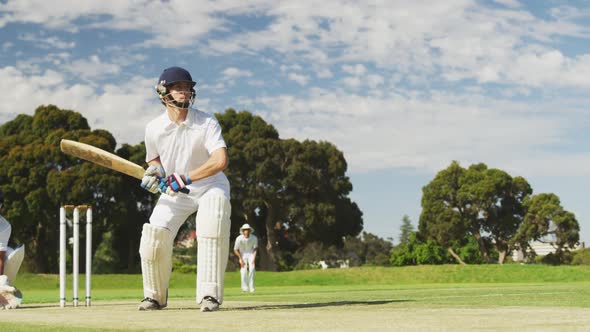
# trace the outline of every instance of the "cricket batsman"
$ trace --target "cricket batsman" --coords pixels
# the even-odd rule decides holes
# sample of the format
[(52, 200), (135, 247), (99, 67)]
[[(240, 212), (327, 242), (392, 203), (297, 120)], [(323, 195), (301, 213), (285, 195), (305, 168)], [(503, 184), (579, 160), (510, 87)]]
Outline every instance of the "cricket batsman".
[[(15, 279), (24, 257), (24, 246), (21, 246), (15, 249), (8, 247), (8, 243), (11, 233), (11, 224), (0, 214), (0, 309), (12, 309), (16, 308), (20, 305), (22, 298), (21, 292), (15, 287), (11, 286)], [(0, 191), (0, 212), (1, 214), (4, 203), (4, 195), (2, 191)]]
[(228, 156), (220, 125), (214, 116), (191, 108), (195, 98), (195, 84), (189, 72), (181, 67), (171, 67), (162, 71), (155, 89), (165, 108), (164, 112), (147, 124), (145, 133), (146, 161), (149, 166), (145, 173), (141, 186), (152, 193), (163, 192), (153, 210), (148, 224), (144, 224), (139, 248), (143, 279), (144, 299), (139, 306), (139, 310), (158, 310), (167, 307), (168, 288), (172, 267), (172, 256), (173, 242), (179, 229), (188, 217), (196, 211), (196, 229), (198, 245), (196, 295), (196, 300), (203, 312), (218, 310), (223, 301), (224, 287), (224, 272), (226, 268), (229, 252), (230, 213), (231, 214), (229, 181), (222, 171), (228, 166)]
[(240, 265), (241, 281), (241, 288), (243, 292), (254, 292), (255, 290), (254, 284), (255, 266), (256, 257), (258, 245), (258, 240), (256, 236), (252, 234), (253, 230), (249, 224), (244, 224), (240, 229), (241, 234), (236, 238), (234, 246), (234, 253), (236, 257), (238, 257)]

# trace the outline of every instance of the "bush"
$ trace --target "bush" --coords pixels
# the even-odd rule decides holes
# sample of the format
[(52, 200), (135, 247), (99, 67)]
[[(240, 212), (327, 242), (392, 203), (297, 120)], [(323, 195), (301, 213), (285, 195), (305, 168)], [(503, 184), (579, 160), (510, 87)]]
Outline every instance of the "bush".
[(573, 265), (590, 265), (590, 248), (585, 248), (587, 249), (576, 250), (578, 251), (573, 252), (573, 257), (571, 263)]
[(407, 242), (397, 247), (391, 251), (390, 259), (391, 265), (396, 266), (431, 264), (440, 264), (453, 263), (454, 261), (449, 256), (449, 255), (445, 249), (431, 241), (427, 241), (426, 243), (420, 242), (416, 237), (416, 233), (411, 233)]
[(536, 256), (534, 260), (535, 263), (538, 264), (555, 265), (570, 264), (571, 261), (572, 263), (573, 254), (570, 252), (565, 251), (567, 252), (563, 252), (559, 255), (555, 253), (550, 253), (544, 256)]
[(340, 258), (349, 261), (350, 266), (359, 266), (363, 265), (378, 266), (386, 266), (390, 265), (390, 259), (389, 254), (392, 248), (392, 243), (373, 234), (364, 231), (360, 236), (355, 237), (349, 236), (344, 239), (343, 254)]
[(415, 249), (416, 261), (417, 265), (432, 264), (441, 264), (450, 263), (447, 251), (442, 247), (436, 244), (431, 241), (428, 241), (425, 243), (417, 245)]
[(297, 264), (294, 269), (312, 269), (321, 268), (320, 261), (324, 261), (329, 267), (338, 267), (341, 260), (341, 252), (335, 246), (325, 246), (320, 243), (313, 242), (315, 243), (310, 243), (303, 248), (296, 252), (295, 256), (297, 260)]
[(192, 264), (184, 264), (180, 261), (178, 260), (174, 260), (172, 266), (173, 264), (173, 271), (183, 273), (196, 273), (197, 268), (196, 265)]
[[(463, 241), (464, 245), (454, 245), (453, 249), (457, 254), (465, 263), (470, 264), (482, 264), (486, 263), (479, 249), (479, 245), (476, 239), (472, 236), (468, 236), (466, 240)], [(492, 258), (494, 258), (494, 252), (491, 253)], [(496, 261), (497, 259), (497, 251), (495, 254)], [(488, 247), (492, 247), (490, 244)]]

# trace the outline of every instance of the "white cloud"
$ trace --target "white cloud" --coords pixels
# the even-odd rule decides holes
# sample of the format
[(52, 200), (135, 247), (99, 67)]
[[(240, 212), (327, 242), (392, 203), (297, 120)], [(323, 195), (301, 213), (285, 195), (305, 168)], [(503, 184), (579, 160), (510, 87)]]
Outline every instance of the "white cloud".
[(81, 59), (73, 61), (66, 66), (63, 67), (72, 72), (87, 80), (94, 80), (102, 78), (109, 76), (115, 75), (121, 72), (121, 66), (117, 64), (113, 63), (106, 63), (101, 60), (98, 55), (93, 55), (86, 59)]
[(281, 71), (281, 72), (296, 71), (302, 71), (303, 69), (303, 67), (302, 66), (297, 64), (287, 65), (284, 64), (279, 67)]
[[(498, 9), (492, 6), (469, 0), (426, 2), (389, 1), (379, 4), (379, 10), (375, 10), (369, 3), (327, 0), (320, 3), (302, 0), (295, 5), (277, 4), (264, 13), (274, 18), (269, 26), (259, 31), (250, 31), (234, 34), (210, 44), (213, 49), (221, 47), (238, 51), (260, 52), (269, 49), (284, 55), (289, 59), (304, 59), (309, 63), (328, 65), (343, 62), (342, 70), (353, 75), (359, 76), (367, 64), (372, 64), (381, 70), (399, 74), (409, 82), (431, 81), (433, 76), (453, 81), (474, 79), (483, 83), (488, 82), (537, 86), (549, 83), (553, 85), (574, 87), (579, 83), (590, 85), (590, 75), (584, 81), (574, 71), (568, 70), (567, 64), (585, 67), (586, 59), (565, 56), (560, 75), (549, 81), (541, 77), (533, 81), (515, 77), (510, 73), (514, 70), (514, 59), (531, 55), (530, 45), (541, 46), (549, 53), (557, 50), (556, 38), (563, 36), (579, 38), (590, 38), (590, 28), (575, 21), (572, 14), (554, 19), (546, 19), (535, 16), (519, 7), (515, 9), (507, 8)], [(526, 63), (518, 63), (522, 70), (535, 72), (536, 66)], [(504, 4), (516, 6), (518, 2), (503, 0)]]
[[(284, 95), (259, 97), (252, 100), (265, 118), (278, 127), (282, 137), (294, 137), (300, 139), (328, 140), (344, 150), (352, 172), (358, 172), (398, 168), (408, 168), (434, 172), (454, 160), (465, 162), (485, 162), (493, 166), (517, 171), (519, 175), (536, 174), (551, 175), (562, 174), (562, 168), (552, 167), (559, 158), (563, 164), (572, 162), (577, 174), (590, 175), (590, 154), (570, 153), (553, 154), (550, 147), (569, 144), (568, 135), (574, 129), (583, 130), (585, 125), (580, 120), (585, 118), (584, 113), (577, 113), (567, 106), (551, 105), (541, 102), (537, 104), (501, 101), (471, 92), (463, 94), (434, 91), (427, 95), (417, 91), (403, 91), (388, 93), (382, 96), (363, 96), (340, 91), (314, 89), (307, 95), (299, 97)], [(553, 163), (535, 164), (535, 160), (553, 160)]]
[(263, 87), (265, 84), (266, 83), (262, 80), (250, 80), (246, 83), (248, 83), (248, 85), (256, 87)]
[(345, 77), (339, 81), (344, 85), (352, 89), (358, 89), (365, 86), (371, 89), (375, 89), (381, 85), (385, 84), (385, 79), (381, 75), (375, 74), (369, 74), (367, 69), (364, 65), (360, 64), (354, 65), (343, 65), (341, 68), (344, 73), (350, 74), (350, 76)]
[(355, 89), (359, 88), (362, 84), (363, 83), (361, 78), (357, 76), (348, 76), (350, 77), (346, 77), (340, 80), (341, 84), (342, 84), (350, 88)]
[(343, 65), (342, 68), (343, 72), (356, 76), (363, 76), (366, 72), (367, 70), (365, 66), (361, 64), (360, 64), (353, 65)]
[(45, 49), (70, 49), (75, 47), (76, 43), (72, 41), (73, 42), (68, 42), (64, 41), (57, 37), (53, 36), (45, 36), (42, 34), (38, 35), (31, 33), (25, 33), (20, 35), (19, 35), (18, 39), (22, 41), (30, 42), (34, 44), (38, 47)]
[(226, 91), (226, 87), (224, 83), (223, 82), (219, 82), (215, 84), (197, 84), (196, 89), (197, 89), (197, 93), (199, 96), (200, 92), (200, 91), (204, 91), (206, 93), (212, 93), (217, 94), (222, 93)]
[(225, 79), (233, 79), (241, 77), (250, 77), (253, 75), (251, 71), (247, 70), (244, 70), (233, 67), (230, 67), (225, 69), (222, 73)]
[(367, 84), (371, 89), (375, 89), (377, 88), (385, 82), (383, 77), (379, 75), (375, 74), (371, 74), (366, 77)]
[[(244, 64), (254, 55), (265, 67), (225, 68), (221, 81), (200, 85), (207, 98), (197, 100), (199, 107), (223, 109), (231, 96), (221, 95), (239, 78), (246, 78), (247, 85), (259, 87), (272, 85), (274, 96), (259, 88), (255, 96), (233, 97), (237, 103), (258, 110), (279, 127), (281, 134), (293, 137), (331, 140), (344, 150), (353, 170), (361, 171), (406, 167), (433, 171), (455, 159), (463, 161), (484, 161), (499, 167), (552, 175), (560, 158), (582, 175), (589, 171), (587, 154), (578, 152), (553, 153), (550, 148), (566, 145), (571, 130), (587, 130), (588, 99), (583, 89), (590, 88), (590, 56), (579, 47), (574, 51), (562, 49), (562, 37), (578, 38), (583, 43), (590, 37), (590, 27), (579, 20), (590, 15), (589, 9), (561, 6), (548, 10), (549, 16), (538, 16), (515, 0), (497, 0), (496, 4), (470, 0), (415, 2), (396, 0), (380, 2), (377, 7), (369, 2), (328, 0), (323, 1), (301, 0), (296, 3), (267, 0), (255, 0), (246, 2), (169, 0), (164, 2), (144, 0), (87, 2), (24, 0), (0, 3), (0, 27), (12, 22), (37, 23), (41, 29), (73, 31), (96, 29), (139, 31), (147, 36), (140, 44), (147, 48), (173, 48), (187, 53), (203, 50), (231, 58), (246, 54)], [(28, 58), (24, 55), (11, 67), (0, 68), (0, 78), (16, 77), (15, 94), (1, 96), (4, 105), (16, 105), (3, 111), (1, 121), (19, 112), (31, 112), (38, 104), (49, 103), (84, 111), (92, 122), (113, 131), (123, 141), (135, 142), (141, 140), (144, 123), (154, 114), (145, 109), (159, 109), (152, 90), (153, 80), (138, 76), (130, 82), (106, 86), (102, 91), (96, 82), (110, 76), (122, 76), (126, 66), (147, 61), (146, 55), (126, 56), (128, 48), (112, 49), (86, 58), (76, 58), (74, 51), (48, 54), (42, 58)], [(296, 97), (281, 92), (277, 77), (286, 78), (302, 86)], [(263, 26), (238, 25), (235, 15), (265, 18)], [(44, 43), (67, 49), (71, 44), (59, 38)], [(81, 84), (72, 84), (68, 70), (83, 79)], [(36, 42), (45, 35), (33, 34), (22, 37)], [(529, 97), (525, 103), (512, 100), (523, 96)], [(121, 115), (120, 105), (126, 105), (127, 114)], [(584, 102), (567, 105), (575, 97)], [(151, 63), (139, 69), (149, 72)]]
[[(409, 81), (423, 80), (433, 75), (447, 80), (463, 80), (474, 79), (483, 83), (488, 82), (537, 86), (548, 83), (558, 86), (590, 85), (590, 77), (584, 79), (569, 68), (589, 65), (584, 57), (564, 56), (562, 67), (556, 69), (562, 73), (550, 81), (538, 76), (536, 80), (513, 77), (513, 59), (531, 57), (526, 45), (546, 46), (546, 53), (556, 52), (555, 39), (561, 36), (590, 38), (590, 27), (577, 22), (578, 18), (590, 15), (589, 11), (565, 5), (551, 9), (549, 18), (541, 18), (526, 10), (515, 0), (496, 0), (503, 8), (471, 0), (425, 2), (389, 1), (379, 3), (376, 11), (374, 4), (363, 2), (331, 0), (322, 1), (302, 0), (294, 4), (269, 0), (256, 0), (245, 2), (172, 0), (164, 2), (146, 0), (85, 2), (28, 0), (0, 3), (0, 26), (13, 22), (36, 23), (48, 28), (72, 30), (96, 28), (147, 32), (150, 37), (141, 44), (145, 46), (176, 47), (197, 45), (201, 51), (207, 47), (214, 52), (259, 54), (263, 50), (270, 49), (292, 60), (313, 62), (316, 67), (337, 63), (356, 63), (356, 67), (370, 63), (381, 69), (399, 73)], [(257, 30), (242, 29), (240, 33), (229, 33), (234, 26), (233, 15), (254, 15), (270, 18), (270, 24)], [(520, 64), (522, 71), (534, 71), (536, 67), (526, 62)], [(317, 77), (324, 78), (329, 77), (328, 71), (320, 71)], [(222, 38), (210, 38), (213, 32), (222, 33)], [(56, 45), (69, 46), (54, 39)]]
[(298, 84), (303, 86), (307, 84), (309, 79), (309, 77), (308, 76), (296, 73), (289, 73), (287, 76), (289, 80), (291, 80), (297, 82)]
[(494, 0), (494, 2), (505, 6), (511, 8), (518, 8), (522, 6), (522, 4), (517, 0)]
[(319, 68), (317, 69), (316, 70), (316, 74), (318, 78), (326, 79), (328, 78), (332, 78), (333, 76), (333, 74), (330, 69), (326, 68)]
[[(253, 0), (246, 3), (230, 1), (221, 1), (215, 2), (204, 0), (195, 1), (181, 0), (157, 1), (148, 0), (130, 1), (81, 1), (57, 0), (53, 1), (37, 0), (19, 0), (0, 4), (0, 28), (10, 23), (35, 23), (51, 29), (63, 29), (76, 33), (81, 28), (99, 28), (119, 30), (149, 31), (153, 36), (143, 44), (147, 46), (176, 47), (193, 44), (198, 38), (205, 36), (208, 32), (216, 30), (222, 31), (226, 29), (226, 22), (219, 14), (235, 15), (245, 13), (256, 13), (269, 5), (270, 0)], [(82, 23), (82, 18), (88, 19), (86, 23)]]
[(152, 88), (153, 82), (152, 78), (134, 77), (122, 85), (105, 85), (102, 91), (90, 85), (84, 84), (68, 84), (61, 73), (47, 70), (39, 75), (32, 75), (13, 67), (0, 67), (0, 90), (11, 92), (4, 94), (0, 94), (0, 104), (11, 106), (0, 108), (0, 123), (11, 120), (18, 114), (31, 114), (39, 105), (54, 104), (61, 108), (74, 110), (79, 112), (87, 118), (92, 128), (103, 128), (112, 132), (118, 142), (135, 144), (143, 140), (145, 124), (154, 117), (158, 115), (158, 110), (162, 109), (158, 104)]

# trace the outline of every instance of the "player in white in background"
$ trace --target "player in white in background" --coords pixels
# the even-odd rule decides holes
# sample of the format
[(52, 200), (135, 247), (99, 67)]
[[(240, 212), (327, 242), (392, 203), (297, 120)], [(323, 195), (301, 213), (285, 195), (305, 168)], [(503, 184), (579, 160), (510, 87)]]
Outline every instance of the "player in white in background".
[[(201, 305), (201, 311), (217, 311), (223, 300), (224, 274), (229, 254), (230, 206), (230, 188), (228, 180), (222, 172), (228, 165), (226, 145), (221, 134), (221, 128), (214, 116), (190, 108), (195, 97), (195, 83), (187, 69), (172, 67), (164, 70), (159, 79), (156, 90), (165, 110), (147, 125), (145, 134), (146, 162), (150, 165), (146, 171), (141, 186), (151, 192), (164, 191), (151, 215), (149, 224), (144, 224), (140, 246), (144, 293), (144, 299), (139, 306), (139, 310), (158, 310), (167, 306), (168, 288), (172, 265), (172, 254), (173, 242), (181, 225), (196, 211), (196, 228), (198, 248), (196, 301)], [(187, 189), (191, 190), (189, 194), (179, 193)]]
[[(17, 308), (20, 304), (22, 299), (22, 295), (19, 290), (12, 286), (24, 257), (24, 247), (22, 245), (15, 249), (8, 247), (8, 243), (11, 233), (11, 224), (1, 215), (0, 216), (0, 309), (12, 309)], [(1, 213), (4, 202), (4, 196), (2, 191), (0, 191), (0, 213)]]
[(247, 291), (254, 292), (255, 288), (254, 286), (255, 264), (258, 245), (258, 241), (256, 236), (252, 234), (253, 230), (248, 224), (244, 224), (240, 229), (241, 234), (236, 238), (234, 246), (234, 254), (238, 257), (241, 269), (240, 268), (241, 276), (241, 285), (242, 291), (247, 292)]

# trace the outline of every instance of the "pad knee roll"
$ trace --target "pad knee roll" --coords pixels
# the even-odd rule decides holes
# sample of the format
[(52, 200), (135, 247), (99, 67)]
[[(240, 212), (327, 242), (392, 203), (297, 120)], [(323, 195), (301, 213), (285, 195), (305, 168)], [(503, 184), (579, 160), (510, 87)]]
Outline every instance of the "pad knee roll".
[(196, 227), (198, 246), (197, 279), (197, 302), (200, 304), (205, 296), (210, 296), (215, 298), (219, 303), (223, 303), (224, 275), (227, 263), (229, 252), (229, 241), (231, 206), (229, 201), (224, 195), (214, 195), (201, 199), (196, 218)]
[(157, 301), (162, 306), (167, 305), (167, 295), (172, 266), (172, 236), (169, 230), (165, 228), (151, 225), (152, 224), (144, 224), (142, 234), (139, 253), (140, 252), (144, 292), (144, 296), (149, 297)]
[(13, 250), (10, 249), (7, 256), (4, 267), (4, 273), (7, 277), (10, 284), (12, 284), (15, 280), (25, 255), (25, 249), (24, 245), (22, 245)]

